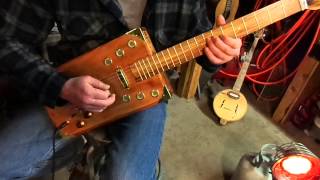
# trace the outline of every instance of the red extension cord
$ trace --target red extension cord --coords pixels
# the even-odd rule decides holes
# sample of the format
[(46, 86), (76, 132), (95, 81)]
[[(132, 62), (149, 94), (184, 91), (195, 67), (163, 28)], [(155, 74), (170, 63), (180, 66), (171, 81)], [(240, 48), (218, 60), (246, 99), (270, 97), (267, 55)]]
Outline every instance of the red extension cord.
[[(260, 92), (258, 92), (257, 87), (258, 85), (269, 86), (281, 85), (285, 86), (290, 79), (294, 76), (297, 70), (297, 66), (294, 70), (286, 68), (290, 62), (290, 57), (294, 54), (293, 50), (302, 42), (307, 39), (313, 38), (310, 44), (303, 53), (304, 58), (311, 50), (313, 46), (320, 37), (320, 23), (319, 25), (320, 14), (319, 12), (306, 10), (292, 27), (286, 32), (281, 34), (277, 37), (273, 37), (270, 42), (264, 42), (262, 49), (255, 49), (260, 51), (253, 57), (252, 61), (255, 65), (255, 69), (249, 69), (252, 71), (246, 74), (246, 80), (248, 80), (252, 83), (252, 87), (253, 92), (263, 100), (270, 101), (278, 99), (278, 97), (262, 97)], [(283, 73), (283, 77), (276, 77), (279, 79), (269, 81), (271, 75), (274, 69), (279, 68), (284, 66)], [(256, 10), (261, 8), (276, 1), (274, 0), (257, 0), (253, 10)], [(231, 78), (235, 78), (238, 76), (238, 72), (225, 72), (227, 71), (222, 69), (218, 72), (225, 76)], [(284, 26), (282, 21), (272, 26), (277, 32), (281, 32), (282, 27)], [(237, 63), (240, 64), (239, 58)], [(316, 31), (313, 29), (317, 27)]]

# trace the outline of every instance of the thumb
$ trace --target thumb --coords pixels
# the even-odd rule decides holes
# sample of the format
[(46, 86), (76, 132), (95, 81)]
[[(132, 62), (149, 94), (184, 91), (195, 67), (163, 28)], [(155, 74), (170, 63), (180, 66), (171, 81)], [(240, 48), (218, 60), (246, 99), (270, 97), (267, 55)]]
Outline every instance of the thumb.
[(220, 26), (226, 24), (225, 17), (224, 19), (223, 15), (219, 14), (221, 15), (217, 16), (216, 21), (217, 26)]
[(108, 85), (97, 79), (93, 78), (91, 78), (89, 82), (89, 84), (90, 84), (95, 88), (103, 90), (108, 90), (110, 87), (110, 85)]

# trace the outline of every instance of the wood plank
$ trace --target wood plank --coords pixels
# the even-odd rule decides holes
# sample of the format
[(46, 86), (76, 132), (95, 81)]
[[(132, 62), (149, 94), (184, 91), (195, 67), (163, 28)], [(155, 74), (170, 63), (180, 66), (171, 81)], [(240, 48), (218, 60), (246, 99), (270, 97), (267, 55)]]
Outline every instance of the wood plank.
[(181, 73), (178, 84), (177, 91), (177, 95), (188, 99), (192, 98), (195, 94), (198, 86), (200, 75), (201, 75), (202, 67), (195, 62), (196, 61), (192, 61), (182, 66), (181, 67)]
[(186, 89), (186, 96), (184, 96), (188, 99), (193, 98), (195, 96), (199, 83), (199, 81), (201, 73), (202, 67), (196, 63), (192, 63), (192, 72), (189, 79), (188, 85), (189, 87), (187, 91)]
[(297, 107), (302, 102), (307, 98), (311, 96), (316, 90), (320, 88), (320, 66), (318, 61), (312, 57), (307, 56), (301, 63), (298, 68), (298, 70), (295, 76), (289, 86), (286, 92), (282, 98), (280, 102), (273, 115), (272, 120), (276, 122), (283, 123), (289, 120), (290, 117)]

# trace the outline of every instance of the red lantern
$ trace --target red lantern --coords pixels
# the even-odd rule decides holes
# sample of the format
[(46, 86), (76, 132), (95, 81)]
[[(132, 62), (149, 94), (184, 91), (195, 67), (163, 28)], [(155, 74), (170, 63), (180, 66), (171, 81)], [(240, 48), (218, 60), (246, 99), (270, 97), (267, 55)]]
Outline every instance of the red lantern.
[(279, 180), (320, 180), (320, 159), (318, 158), (312, 153), (303, 145), (298, 143), (292, 143), (290, 144), (286, 144), (281, 147), (278, 152), (277, 159), (278, 159), (274, 164), (272, 168), (272, 172), (274, 179)]

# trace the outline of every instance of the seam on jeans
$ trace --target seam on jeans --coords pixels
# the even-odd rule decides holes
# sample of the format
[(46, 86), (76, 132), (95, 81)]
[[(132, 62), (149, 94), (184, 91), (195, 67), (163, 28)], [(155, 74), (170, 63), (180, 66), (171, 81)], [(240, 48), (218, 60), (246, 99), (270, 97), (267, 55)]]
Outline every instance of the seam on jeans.
[[(53, 151), (52, 146), (50, 146), (48, 151), (45, 153), (44, 154), (36, 163), (31, 165), (29, 169), (28, 176), (25, 177), (29, 177), (34, 175), (37, 174), (38, 170), (47, 166), (49, 166), (49, 164), (51, 161)], [(66, 141), (62, 139), (61, 141), (56, 141), (56, 149), (59, 150), (64, 142)], [(58, 158), (63, 158), (63, 156), (55, 156), (56, 160), (60, 159)], [(40, 166), (39, 165), (39, 164), (44, 164)], [(69, 141), (68, 143), (70, 143)]]

